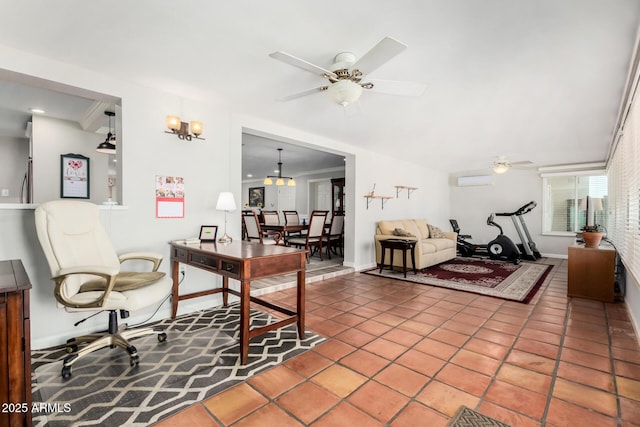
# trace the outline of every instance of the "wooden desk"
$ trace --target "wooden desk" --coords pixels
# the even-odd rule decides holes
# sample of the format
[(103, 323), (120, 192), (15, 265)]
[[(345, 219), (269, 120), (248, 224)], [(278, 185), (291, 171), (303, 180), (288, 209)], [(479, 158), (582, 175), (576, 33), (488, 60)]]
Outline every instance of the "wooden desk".
[[(252, 242), (236, 241), (226, 245), (218, 243), (202, 243), (198, 245), (186, 245), (179, 241), (170, 242), (173, 284), (172, 299), (172, 318), (176, 317), (179, 301), (218, 293), (222, 293), (224, 307), (228, 304), (229, 293), (240, 297), (240, 349), (241, 363), (246, 365), (248, 354), (249, 340), (270, 331), (296, 322), (299, 338), (304, 339), (305, 307), (305, 273), (306, 251), (277, 245), (264, 245)], [(281, 275), (297, 272), (297, 285), (296, 312), (250, 295), (250, 280)], [(178, 292), (180, 262), (222, 276), (222, 287), (180, 296)], [(250, 301), (287, 315), (287, 317), (274, 323), (258, 328), (250, 329)], [(240, 292), (229, 288), (228, 278), (240, 280)]]
[(583, 246), (570, 246), (568, 249), (568, 288), (567, 295), (573, 297), (577, 297), (596, 300), (606, 302), (614, 302), (615, 297), (614, 293), (615, 271), (615, 249), (610, 247), (586, 248)]
[[(0, 369), (2, 373), (0, 377), (0, 402), (3, 406), (0, 412), (0, 426), (32, 426), (31, 409), (32, 402), (31, 383), (30, 328), (30, 308), (29, 291), (32, 286), (21, 261), (17, 260), (0, 261)], [(3, 405), (14, 405), (7, 407)]]

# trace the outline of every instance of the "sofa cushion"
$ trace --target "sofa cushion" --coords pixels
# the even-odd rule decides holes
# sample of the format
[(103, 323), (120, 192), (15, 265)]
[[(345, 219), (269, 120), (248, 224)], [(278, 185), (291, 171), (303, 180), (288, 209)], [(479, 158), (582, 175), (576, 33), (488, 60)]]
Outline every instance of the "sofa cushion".
[(441, 229), (435, 226), (429, 224), (428, 227), (429, 233), (429, 237), (432, 238), (443, 238), (445, 237)]
[(414, 221), (420, 233), (419, 235), (421, 239), (425, 239), (429, 237), (429, 232), (428, 223), (426, 219), (418, 219)]
[(427, 242), (435, 247), (437, 251), (439, 251), (456, 247), (456, 241), (446, 238), (431, 238), (426, 240), (426, 242)]

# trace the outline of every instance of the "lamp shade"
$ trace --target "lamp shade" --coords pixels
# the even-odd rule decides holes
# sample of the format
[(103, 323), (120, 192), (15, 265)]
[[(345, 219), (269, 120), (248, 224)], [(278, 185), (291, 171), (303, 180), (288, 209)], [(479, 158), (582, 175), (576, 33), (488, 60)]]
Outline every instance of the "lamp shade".
[(343, 106), (345, 106), (358, 100), (362, 93), (363, 88), (358, 84), (348, 79), (344, 79), (330, 85), (327, 90), (333, 101)]
[(167, 116), (166, 121), (167, 128), (171, 129), (172, 130), (179, 130), (181, 126), (181, 122), (180, 117), (176, 116)]
[(263, 184), (266, 185), (272, 185), (273, 183), (272, 179), (269, 177), (268, 177), (264, 179)]
[(290, 186), (296, 186), (295, 180), (292, 177), (290, 180), (289, 178), (287, 185)]
[(190, 124), (190, 128), (192, 133), (197, 136), (201, 135), (203, 131), (203, 127), (202, 122), (198, 121), (191, 121)]
[(216, 207), (217, 210), (226, 211), (236, 211), (236, 206), (234, 198), (233, 193), (229, 192), (221, 192), (219, 195)]

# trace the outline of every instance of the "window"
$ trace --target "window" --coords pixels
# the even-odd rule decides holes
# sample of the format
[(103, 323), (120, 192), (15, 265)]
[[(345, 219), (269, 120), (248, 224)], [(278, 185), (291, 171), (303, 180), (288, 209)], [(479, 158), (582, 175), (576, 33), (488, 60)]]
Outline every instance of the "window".
[(640, 172), (640, 113), (638, 100), (634, 99), (624, 125), (624, 131), (617, 143), (610, 161), (608, 172), (610, 181), (611, 201), (611, 214), (608, 236), (614, 243), (627, 268), (635, 277), (639, 284), (640, 272)]
[(590, 174), (555, 174), (543, 175), (543, 233), (565, 235), (572, 235), (586, 225), (598, 224), (606, 227), (607, 221), (608, 189), (607, 176), (602, 173), (591, 172)]

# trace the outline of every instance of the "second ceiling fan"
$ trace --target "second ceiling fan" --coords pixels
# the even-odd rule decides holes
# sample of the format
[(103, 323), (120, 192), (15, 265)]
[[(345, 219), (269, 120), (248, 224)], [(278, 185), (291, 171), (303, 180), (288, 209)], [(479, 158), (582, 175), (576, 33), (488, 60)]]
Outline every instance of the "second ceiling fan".
[(360, 97), (364, 89), (389, 94), (407, 96), (419, 96), (424, 93), (426, 85), (420, 83), (403, 81), (395, 81), (363, 78), (406, 49), (406, 45), (390, 37), (385, 37), (358, 60), (352, 52), (343, 52), (336, 55), (332, 66), (328, 69), (321, 67), (282, 51), (273, 52), (268, 56), (312, 73), (328, 80), (327, 84), (279, 98), (283, 102), (326, 90), (335, 102), (345, 107), (357, 101)]

